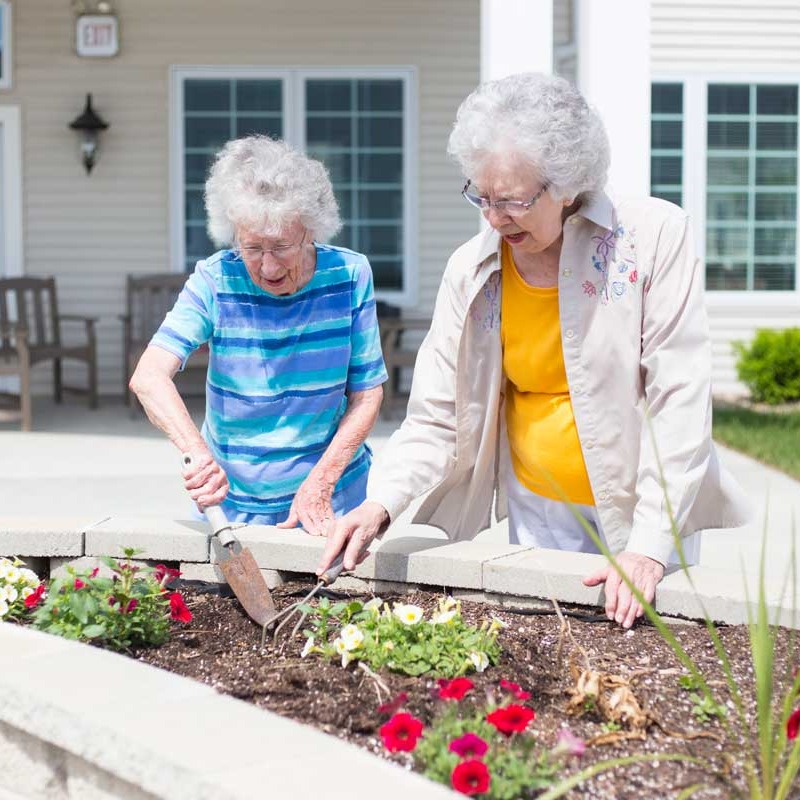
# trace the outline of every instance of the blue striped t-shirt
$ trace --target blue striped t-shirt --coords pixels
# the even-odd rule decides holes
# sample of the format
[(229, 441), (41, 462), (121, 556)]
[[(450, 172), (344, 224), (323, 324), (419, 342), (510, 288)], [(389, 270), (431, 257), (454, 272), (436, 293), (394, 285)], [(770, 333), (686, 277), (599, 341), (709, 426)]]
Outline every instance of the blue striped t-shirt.
[[(327, 448), (347, 407), (346, 391), (361, 391), (376, 387), (388, 379), (381, 352), (370, 264), (365, 256), (342, 248), (316, 245), (316, 270), (309, 283), (293, 295), (273, 296), (256, 286), (233, 251), (224, 250), (199, 263), (151, 342), (185, 361), (198, 346), (208, 341), (210, 354), (206, 388), (206, 416), (201, 432), (214, 457), (227, 474), (231, 489), (223, 506), (230, 519), (270, 525), (286, 519), (296, 491)], [(335, 514), (345, 513), (363, 501), (372, 453), (362, 444), (337, 483), (332, 502)]]

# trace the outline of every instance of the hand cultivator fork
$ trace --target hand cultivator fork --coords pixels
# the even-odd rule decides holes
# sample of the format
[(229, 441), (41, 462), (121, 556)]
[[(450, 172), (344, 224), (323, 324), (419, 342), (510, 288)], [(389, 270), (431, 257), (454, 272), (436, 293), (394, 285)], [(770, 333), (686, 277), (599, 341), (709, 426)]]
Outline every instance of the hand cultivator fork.
[(320, 589), (330, 586), (339, 577), (343, 570), (343, 562), (344, 554), (342, 551), (328, 569), (319, 576), (316, 585), (300, 600), (290, 605), (276, 614), (263, 626), (261, 647), (264, 646), (267, 630), (274, 625), (277, 620), (281, 619), (280, 623), (274, 629), (272, 640), (277, 641), (280, 632), (291, 619), (294, 614), (298, 614), (296, 623), (287, 641), (293, 638), (302, 625), (308, 613), (304, 608), (316, 595)]

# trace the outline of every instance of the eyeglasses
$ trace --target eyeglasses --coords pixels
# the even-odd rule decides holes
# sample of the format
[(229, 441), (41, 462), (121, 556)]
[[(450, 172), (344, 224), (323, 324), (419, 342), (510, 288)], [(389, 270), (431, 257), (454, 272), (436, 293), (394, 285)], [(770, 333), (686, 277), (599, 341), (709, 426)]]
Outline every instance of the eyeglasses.
[(278, 245), (274, 247), (265, 249), (260, 246), (240, 246), (236, 248), (237, 255), (245, 261), (253, 263), (261, 263), (265, 255), (269, 255), (277, 260), (282, 261), (287, 259), (304, 243), (306, 236), (305, 232), (300, 241), (293, 244)]
[(492, 208), (503, 214), (513, 217), (523, 215), (539, 200), (549, 187), (549, 184), (545, 183), (539, 191), (532, 197), (530, 201), (502, 200), (491, 202), (488, 198), (469, 191), (472, 182), (469, 179), (462, 190), (462, 196), (473, 206), (485, 212)]

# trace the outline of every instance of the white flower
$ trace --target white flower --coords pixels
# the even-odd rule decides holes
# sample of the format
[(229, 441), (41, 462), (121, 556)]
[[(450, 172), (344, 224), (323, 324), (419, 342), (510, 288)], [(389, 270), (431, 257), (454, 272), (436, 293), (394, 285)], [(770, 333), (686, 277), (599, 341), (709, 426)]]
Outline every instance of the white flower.
[(301, 658), (307, 657), (312, 651), (314, 647), (314, 637), (308, 637), (301, 653)]
[(474, 665), (477, 672), (482, 673), (489, 665), (488, 656), (484, 653), (479, 651), (470, 653), (469, 657), (469, 661)]
[(375, 597), (364, 605), (364, 610), (369, 611), (373, 613), (377, 616), (383, 603), (382, 599), (379, 597)]
[(0, 599), (0, 619), (4, 617), (9, 611), (9, 606), (4, 599)]
[(25, 599), (34, 593), (34, 589), (29, 586), (24, 586), (21, 591), (21, 595), (23, 600)]
[(35, 588), (40, 582), (38, 577), (35, 572), (27, 568), (23, 568), (19, 570), (23, 580), (26, 584), (30, 586)]
[(12, 566), (11, 562), (7, 559), (3, 558), (0, 561), (0, 581), (6, 580), (7, 572)]
[(349, 651), (345, 643), (341, 638), (337, 638), (334, 642), (334, 647), (337, 653), (341, 655), (341, 665), (344, 669), (353, 659), (353, 657)]
[(423, 611), (420, 607), (410, 604), (396, 604), (393, 611), (394, 615), (405, 625), (410, 626), (418, 624), (422, 619), (423, 615)]
[(430, 622), (435, 625), (442, 624), (446, 624), (453, 620), (457, 614), (457, 609), (452, 609), (448, 610), (444, 610), (433, 615)]
[(457, 608), (458, 604), (457, 600), (451, 596), (449, 596), (440, 604), (442, 611), (447, 611), (451, 609)]
[(349, 624), (340, 631), (340, 637), (348, 651), (351, 651), (358, 648), (363, 643), (364, 635), (355, 624)]
[(5, 587), (5, 599), (9, 604), (13, 604), (18, 598), (19, 594), (16, 588), (9, 585)]
[(19, 569), (13, 566), (9, 566), (6, 570), (5, 578), (7, 583), (14, 584), (20, 582), (21, 574)]

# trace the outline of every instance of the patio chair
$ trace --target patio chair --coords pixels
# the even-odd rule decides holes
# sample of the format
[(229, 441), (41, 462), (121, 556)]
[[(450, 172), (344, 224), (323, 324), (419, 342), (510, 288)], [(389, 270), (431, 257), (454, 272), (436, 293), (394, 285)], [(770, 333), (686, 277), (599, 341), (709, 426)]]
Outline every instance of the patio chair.
[(382, 349), (386, 369), (389, 377), (384, 386), (384, 396), (380, 414), (387, 419), (391, 419), (395, 410), (404, 408), (408, 401), (408, 394), (401, 389), (403, 368), (413, 369), (422, 335), (430, 328), (431, 321), (430, 317), (404, 316), (398, 308), (379, 301), (376, 305), (378, 315)]
[[(186, 273), (171, 272), (127, 276), (126, 303), (126, 313), (120, 317), (123, 323), (123, 373), (124, 383), (123, 392), (126, 404), (131, 406), (131, 396), (128, 385), (131, 376), (142, 354), (166, 315), (172, 308), (188, 277)], [(208, 347), (204, 346), (194, 353), (189, 360), (187, 368), (207, 370), (208, 364)]]
[[(0, 279), (0, 375), (18, 377), (20, 382), (19, 413), (12, 412), (12, 416), (21, 420), (22, 430), (30, 431), (32, 423), (31, 396), (31, 368), (39, 362), (51, 361), (53, 365), (53, 389), (56, 402), (61, 403), (65, 391), (87, 395), (91, 409), (97, 407), (98, 395), (95, 324), (95, 318), (69, 314), (59, 314), (55, 278), (25, 277), (21, 278)], [(87, 365), (87, 387), (80, 387), (63, 385), (62, 361), (66, 359), (79, 360)], [(65, 325), (79, 322), (83, 327), (82, 341), (77, 344), (66, 344), (62, 335)], [(2, 393), (3, 399), (16, 398), (12, 394)]]

